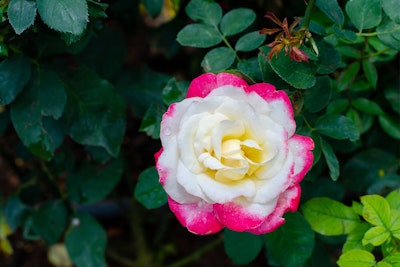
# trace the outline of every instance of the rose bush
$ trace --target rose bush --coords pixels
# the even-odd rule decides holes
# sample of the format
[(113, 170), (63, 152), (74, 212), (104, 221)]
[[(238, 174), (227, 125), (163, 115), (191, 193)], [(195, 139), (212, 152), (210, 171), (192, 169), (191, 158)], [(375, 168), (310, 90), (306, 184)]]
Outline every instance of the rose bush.
[(300, 188), (299, 183), (312, 165), (314, 144), (311, 138), (295, 134), (296, 125), (293, 116), (293, 110), (287, 94), (283, 91), (276, 91), (274, 86), (264, 83), (249, 85), (242, 79), (232, 74), (222, 73), (216, 75), (208, 73), (200, 76), (193, 80), (189, 87), (186, 99), (178, 103), (172, 104), (162, 118), (160, 138), (162, 142), (162, 148), (156, 155), (156, 166), (160, 176), (160, 181), (168, 195), (169, 206), (180, 222), (192, 232), (198, 234), (211, 234), (219, 231), (224, 227), (237, 231), (244, 231), (260, 234), (272, 231), (285, 222), (282, 216), (286, 211), (296, 211), (300, 197)]

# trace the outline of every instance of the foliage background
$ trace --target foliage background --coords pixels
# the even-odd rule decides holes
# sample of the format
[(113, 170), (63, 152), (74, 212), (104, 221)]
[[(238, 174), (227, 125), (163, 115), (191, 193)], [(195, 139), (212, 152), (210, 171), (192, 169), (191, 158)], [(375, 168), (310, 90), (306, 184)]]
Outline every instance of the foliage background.
[[(250, 266), (400, 266), (400, 183), (399, 168), (400, 110), (399, 73), (400, 27), (399, 2), (394, 0), (312, 1), (244, 1), (167, 1), (164, 10), (162, 0), (111, 0), (0, 0), (0, 266), (46, 266), (50, 261), (59, 266), (68, 266), (65, 248), (76, 266), (199, 266), (246, 264)], [(166, 197), (159, 184), (152, 154), (159, 149), (159, 122), (168, 105), (183, 98), (189, 81), (204, 71), (229, 71), (242, 76), (250, 82), (270, 82), (289, 94), (295, 109), (298, 132), (312, 137), (316, 145), (314, 166), (302, 183), (303, 194), (299, 212), (286, 214), (286, 224), (274, 232), (263, 236), (228, 231), (212, 236), (194, 236), (181, 227), (165, 205)], [(274, 37), (257, 34), (260, 29), (278, 27), (262, 16), (272, 10), (281, 20), (286, 16), (291, 23), (295, 17), (305, 17), (299, 26), (312, 33), (300, 47), (309, 57), (309, 62), (296, 62), (283, 52), (269, 61), (267, 57)]]

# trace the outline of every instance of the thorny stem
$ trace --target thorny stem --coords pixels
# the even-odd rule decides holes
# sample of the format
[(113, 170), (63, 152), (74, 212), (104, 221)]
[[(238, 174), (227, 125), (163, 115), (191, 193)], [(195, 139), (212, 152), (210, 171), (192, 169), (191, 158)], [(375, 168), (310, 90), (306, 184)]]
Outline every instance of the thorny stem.
[(316, 0), (309, 0), (308, 4), (306, 8), (301, 27), (303, 29), (308, 29), (310, 23), (312, 11), (313, 7), (314, 8)]
[(202, 255), (213, 249), (219, 245), (222, 244), (223, 239), (222, 238), (218, 238), (212, 242), (209, 242), (208, 244), (201, 248), (197, 250), (193, 253), (182, 259), (176, 262), (166, 266), (167, 267), (181, 267), (186, 265), (200, 258), (201, 258)]

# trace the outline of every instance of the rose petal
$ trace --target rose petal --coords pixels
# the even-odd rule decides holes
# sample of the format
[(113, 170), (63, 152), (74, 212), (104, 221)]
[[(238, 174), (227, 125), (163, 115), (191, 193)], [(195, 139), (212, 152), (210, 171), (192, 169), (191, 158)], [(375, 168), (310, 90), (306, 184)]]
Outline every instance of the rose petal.
[[(216, 216), (221, 223), (231, 230), (240, 232), (244, 231), (248, 231), (255, 228), (259, 227), (265, 220), (269, 213), (271, 213), (276, 204), (275, 200), (270, 203), (262, 205), (255, 203), (247, 203), (245, 200), (240, 203), (231, 202), (220, 204), (214, 204), (214, 209)], [(239, 202), (238, 200), (235, 202)]]
[(292, 136), (292, 137), (289, 141), (289, 146), (294, 156), (295, 166), (294, 170), (293, 179), (292, 177), (294, 183), (299, 183), (303, 179), (305, 175), (311, 167), (313, 163), (313, 153), (310, 151), (314, 149), (314, 142), (310, 137), (298, 135), (297, 134)]
[(221, 230), (223, 226), (216, 218), (213, 210), (213, 206), (203, 201), (197, 203), (185, 204), (180, 204), (168, 197), (168, 202), (171, 210), (176, 216), (179, 221), (183, 226), (187, 227), (189, 231), (193, 233), (202, 235), (211, 234), (215, 233)]
[(242, 79), (235, 75), (227, 73), (211, 74), (213, 73), (207, 73), (201, 75), (193, 80), (190, 85), (186, 97), (189, 98), (198, 96), (199, 97), (204, 97), (208, 95), (212, 91), (215, 89), (225, 85), (231, 85), (231, 86), (244, 88), (249, 85)]
[(276, 206), (273, 211), (263, 223), (258, 227), (253, 229), (249, 229), (248, 232), (255, 234), (263, 234), (268, 233), (273, 231), (283, 224), (286, 220), (282, 217), (285, 212), (289, 211), (293, 212), (297, 210), (300, 200), (301, 190), (300, 186), (297, 184), (292, 187), (287, 189), (284, 193), (280, 195), (279, 199)]

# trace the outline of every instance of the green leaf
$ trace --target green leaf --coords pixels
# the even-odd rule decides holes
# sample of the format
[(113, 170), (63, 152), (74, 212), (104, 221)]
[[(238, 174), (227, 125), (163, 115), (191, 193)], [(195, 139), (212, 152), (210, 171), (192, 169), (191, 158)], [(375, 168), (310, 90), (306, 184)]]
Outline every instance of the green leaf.
[(344, 21), (344, 16), (343, 12), (337, 2), (337, 0), (317, 0), (316, 2), (316, 6), (322, 11), (334, 22), (339, 25), (343, 25)]
[(160, 207), (167, 203), (167, 195), (159, 181), (159, 176), (157, 171), (154, 166), (144, 170), (139, 176), (139, 179), (135, 189), (134, 195), (136, 199), (148, 209), (152, 209)]
[(337, 180), (340, 174), (340, 169), (339, 162), (334, 152), (334, 151), (329, 143), (322, 139), (321, 144), (322, 152), (324, 155), (326, 162), (328, 166), (330, 176), (333, 181)]
[(266, 38), (266, 35), (258, 33), (260, 32), (258, 31), (255, 31), (248, 33), (240, 37), (236, 43), (235, 48), (236, 51), (242, 51), (246, 52), (254, 50), (261, 46), (264, 42)]
[(189, 84), (187, 81), (178, 81), (174, 78), (171, 78), (165, 86), (162, 91), (162, 98), (164, 103), (169, 106), (173, 103), (182, 101), (185, 97)]
[(219, 32), (213, 26), (195, 23), (196, 24), (191, 24), (186, 26), (178, 33), (177, 37), (177, 41), (183, 46), (188, 46), (202, 48), (206, 48), (214, 46), (218, 44), (223, 40)]
[(337, 36), (338, 37), (347, 41), (354, 42), (356, 42), (358, 38), (358, 37), (354, 31), (347, 29), (342, 29), (340, 28), (336, 25), (335, 24), (333, 28), (334, 30), (334, 31)]
[(342, 115), (329, 114), (321, 117), (316, 121), (315, 128), (318, 132), (324, 135), (328, 136), (332, 138), (341, 140), (344, 139), (348, 139), (351, 141), (355, 141), (359, 139), (359, 132), (352, 120)]
[(348, 89), (355, 79), (360, 69), (360, 63), (357, 61), (355, 61), (343, 70), (340, 74), (338, 80), (338, 90), (341, 91)]
[(101, 168), (90, 165), (83, 165), (83, 167), (68, 174), (67, 179), (67, 190), (69, 198), (81, 204), (93, 204), (103, 199), (113, 190), (120, 179), (122, 174), (123, 168), (121, 161), (117, 159), (105, 166), (102, 166)]
[(381, 9), (381, 0), (353, 0), (347, 2), (345, 7), (346, 11), (352, 22), (356, 27), (360, 31), (372, 28), (380, 24), (382, 18)]
[(232, 65), (235, 60), (235, 53), (230, 49), (226, 47), (219, 47), (212, 50), (211, 50), (207, 53), (201, 63), (201, 65), (207, 73), (208, 72), (218, 72), (227, 69)]
[(12, 231), (14, 231), (20, 226), (21, 226), (24, 220), (25, 216), (31, 209), (30, 207), (23, 203), (21, 199), (18, 197), (14, 196), (10, 196), (7, 200), (7, 201), (4, 207), (4, 214), (6, 218), (7, 222), (10, 227)]
[(338, 68), (340, 67), (341, 61), (340, 55), (337, 49), (330, 44), (324, 41), (325, 40), (320, 40), (316, 38), (316, 43), (319, 50), (319, 54), (317, 64), (317, 73), (322, 74), (329, 74), (333, 72)]
[(238, 62), (237, 67), (241, 72), (250, 77), (254, 80), (257, 81), (261, 81), (262, 79), (262, 75), (259, 63), (257, 57), (254, 57), (252, 58)]
[(367, 223), (362, 222), (354, 230), (349, 233), (344, 244), (342, 249), (343, 253), (347, 252), (348, 251), (356, 249), (360, 249), (368, 251), (372, 251), (373, 247), (373, 246), (369, 244), (363, 245), (362, 241), (366, 232), (370, 229), (370, 225)]
[(116, 93), (112, 84), (98, 77), (94, 72), (89, 69), (79, 69), (74, 71), (68, 79), (68, 100), (66, 110), (66, 116), (70, 125), (69, 133), (74, 140), (79, 143), (85, 145), (99, 146), (105, 148), (109, 154), (115, 157), (119, 154), (120, 148), (125, 131), (125, 104), (121, 97)]
[(381, 24), (377, 27), (376, 31), (378, 34), (378, 38), (386, 45), (396, 50), (400, 50), (400, 22), (398, 23), (397, 23), (393, 21), (388, 18), (385, 18)]
[(9, 21), (12, 26), (17, 34), (20, 34), (32, 25), (33, 25), (36, 15), (36, 2), (32, 0), (10, 0), (7, 11)]
[(375, 66), (370, 60), (366, 59), (362, 61), (362, 65), (364, 72), (365, 75), (368, 81), (373, 87), (374, 88), (376, 88), (377, 84), (378, 76), (377, 70)]
[(386, 196), (386, 199), (389, 205), (392, 210), (400, 210), (400, 189), (398, 189), (393, 191)]
[(310, 224), (313, 230), (319, 233), (324, 235), (333, 236), (347, 234), (351, 232), (360, 224), (360, 220), (358, 215), (353, 210), (353, 209), (337, 201), (327, 198), (324, 197), (320, 198), (314, 198), (308, 201), (302, 205), (302, 211), (306, 219)]
[[(315, 76), (317, 68), (314, 63), (298, 62), (291, 60), (289, 56), (285, 55), (285, 53), (281, 51), (277, 57), (273, 56), (269, 63), (273, 70), (277, 74), (285, 81), (294, 87), (298, 89), (306, 89), (311, 87), (315, 85), (316, 81), (316, 77)], [(269, 47), (264, 49), (269, 51)]]
[[(23, 143), (32, 153), (41, 158), (47, 160), (51, 158), (54, 154), (55, 149), (60, 145), (59, 139), (63, 139), (65, 134), (60, 124), (49, 124), (52, 119), (57, 120), (62, 116), (67, 99), (64, 85), (58, 75), (52, 70), (48, 68), (42, 68), (39, 72), (34, 75), (33, 80), (25, 91), (21, 95), (11, 106), (11, 119), (16, 131)], [(46, 117), (48, 117), (48, 121), (44, 122)], [(48, 130), (49, 126), (54, 130)]]
[(296, 212), (297, 213), (286, 213), (284, 217), (286, 221), (283, 225), (276, 230), (264, 236), (267, 249), (267, 258), (270, 259), (270, 258), (280, 266), (291, 267), (303, 266), (307, 259), (310, 258), (314, 248), (314, 233), (309, 224), (300, 213)]
[(224, 229), (224, 245), (225, 251), (228, 256), (232, 260), (234, 264), (247, 264), (253, 261), (257, 257), (261, 250), (263, 246), (263, 240), (261, 236), (249, 233), (243, 232), (235, 232), (228, 229)]
[(391, 210), (391, 221), (390, 225), (389, 230), (392, 236), (400, 240), (400, 211), (398, 210)]
[(398, 90), (397, 86), (392, 86), (394, 87), (386, 88), (385, 89), (384, 94), (386, 99), (390, 104), (392, 109), (398, 114), (400, 115), (400, 90)]
[(214, 2), (215, 1), (199, 0), (193, 0), (188, 3), (188, 4), (185, 9), (186, 12), (189, 17), (195, 21), (202, 22), (213, 26), (217, 26), (219, 23), (221, 19), (222, 15), (222, 10), (218, 3)]
[(152, 103), (145, 114), (141, 123), (139, 130), (146, 133), (149, 137), (150, 136), (155, 139), (159, 139), (160, 135), (160, 126), (162, 119), (162, 117), (166, 110), (164, 106), (159, 105), (155, 103)]
[(37, 0), (37, 6), (40, 16), (44, 22), (46, 24), (52, 29), (62, 32), (70, 33), (75, 35), (79, 35), (83, 33), (86, 27), (88, 20), (88, 6), (86, 0)]
[(396, 118), (393, 116), (385, 114), (386, 115), (379, 116), (379, 123), (384, 131), (390, 136), (396, 139), (400, 139), (400, 122), (396, 116)]
[(383, 115), (384, 113), (384, 112), (377, 103), (374, 102), (365, 98), (358, 98), (352, 101), (352, 105), (359, 110), (366, 113), (374, 115)]
[(400, 2), (396, 0), (382, 0), (382, 5), (383, 9), (385, 12), (389, 17), (389, 18), (397, 23), (400, 23), (400, 13), (398, 12), (400, 9)]
[(246, 8), (238, 8), (230, 11), (224, 15), (221, 21), (220, 26), (222, 32), (225, 36), (229, 36), (242, 32), (252, 24), (256, 18), (256, 15), (254, 11), (250, 9)]
[(368, 251), (355, 249), (356, 250), (351, 250), (341, 255), (337, 263), (340, 267), (371, 267), (375, 266), (376, 261), (374, 255)]
[(304, 93), (304, 106), (307, 111), (314, 113), (320, 111), (327, 106), (331, 98), (332, 94), (332, 87), (330, 78), (327, 76), (318, 76), (316, 79), (316, 84)]
[(161, 11), (163, 6), (163, 0), (141, 0), (141, 3), (145, 6), (146, 10), (150, 15), (153, 18), (160, 14)]
[(3, 60), (0, 64), (0, 105), (8, 105), (13, 101), (29, 82), (31, 74), (31, 64), (28, 58), (21, 56), (16, 56)]
[(361, 202), (364, 206), (363, 211), (363, 218), (368, 222), (373, 225), (378, 226), (382, 226), (388, 228), (390, 224), (390, 208), (389, 204), (386, 199), (379, 195), (367, 195), (361, 197)]
[(52, 245), (56, 243), (60, 238), (62, 234), (67, 226), (67, 217), (68, 213), (66, 207), (62, 201), (58, 200), (59, 201), (49, 201), (44, 203), (40, 206), (38, 210), (33, 213), (33, 230), (38, 234), (46, 241), (47, 245)]
[(91, 19), (102, 18), (107, 18), (107, 14), (106, 11), (109, 6), (108, 4), (104, 3), (98, 2), (95, 0), (88, 0), (88, 10), (89, 16)]
[(104, 257), (107, 239), (106, 233), (103, 228), (93, 217), (86, 213), (81, 212), (77, 212), (73, 217), (70, 227), (65, 237), (65, 244), (70, 257), (77, 267), (106, 267), (105, 257)]
[(377, 226), (373, 227), (366, 232), (362, 241), (363, 245), (370, 244), (372, 244), (374, 246), (379, 246), (383, 244), (390, 236), (390, 233), (387, 228), (380, 226)]

